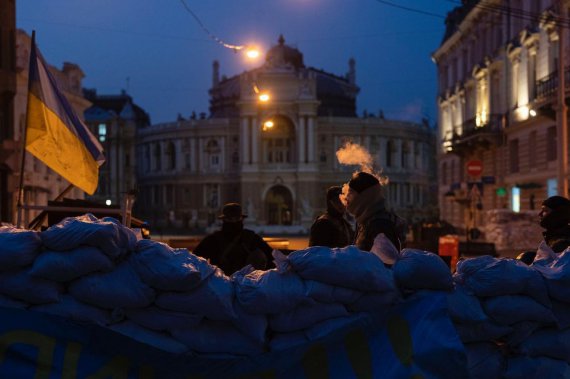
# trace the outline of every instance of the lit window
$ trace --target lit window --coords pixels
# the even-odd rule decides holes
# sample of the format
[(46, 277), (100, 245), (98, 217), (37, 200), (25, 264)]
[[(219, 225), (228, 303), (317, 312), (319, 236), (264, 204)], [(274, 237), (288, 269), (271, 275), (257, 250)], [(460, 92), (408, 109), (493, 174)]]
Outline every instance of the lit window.
[(512, 211), (517, 213), (520, 212), (520, 188), (518, 187), (513, 187), (512, 190)]
[(106, 124), (103, 123), (98, 125), (98, 138), (100, 142), (104, 142), (106, 139), (107, 131)]

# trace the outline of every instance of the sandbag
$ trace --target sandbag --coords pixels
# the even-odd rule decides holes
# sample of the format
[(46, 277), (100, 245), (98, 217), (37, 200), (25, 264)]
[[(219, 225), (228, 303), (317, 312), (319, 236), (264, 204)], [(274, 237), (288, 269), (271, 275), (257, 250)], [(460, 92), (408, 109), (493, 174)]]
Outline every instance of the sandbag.
[(294, 252), (288, 255), (287, 261), (293, 270), (301, 277), (306, 280), (313, 280), (328, 284), (364, 291), (384, 292), (396, 289), (391, 270), (387, 269), (377, 256), (369, 252), (362, 251), (354, 246), (350, 246), (343, 248), (330, 248), (317, 246)]
[(570, 327), (570, 303), (566, 303), (553, 300), (552, 303), (552, 311), (556, 320), (559, 329), (566, 329)]
[(330, 319), (348, 316), (349, 314), (345, 307), (341, 304), (313, 303), (315, 304), (301, 305), (292, 311), (271, 315), (269, 319), (269, 327), (274, 331), (284, 333), (303, 330), (310, 327), (319, 322)]
[(178, 354), (185, 354), (189, 349), (183, 344), (177, 341), (173, 338), (165, 334), (149, 330), (141, 327), (134, 323), (129, 321), (126, 321), (121, 323), (111, 325), (109, 328), (114, 331), (129, 337), (140, 342), (171, 353)]
[(487, 315), (484, 312), (478, 298), (471, 293), (463, 285), (456, 285), (454, 290), (447, 295), (448, 307), (451, 319), (455, 322), (460, 323), (472, 323), (484, 321), (488, 319)]
[(533, 299), (527, 296), (517, 295), (506, 295), (487, 298), (482, 303), (485, 313), (497, 323), (503, 325), (509, 325), (524, 321), (535, 321), (545, 323), (554, 323), (555, 320), (551, 310), (543, 306)]
[(155, 302), (159, 307), (170, 310), (204, 316), (212, 320), (228, 321), (234, 319), (236, 315), (233, 308), (234, 290), (233, 285), (229, 279), (220, 269), (216, 268), (216, 271), (205, 280), (197, 287), (187, 292), (164, 292), (159, 295)]
[(11, 297), (0, 294), (0, 307), (11, 308), (22, 309), (26, 309), (28, 306), (28, 304), (22, 301), (17, 300), (12, 298)]
[(78, 279), (70, 283), (69, 288), (70, 294), (80, 301), (86, 303), (99, 307), (107, 309), (122, 308), (140, 308), (145, 307), (151, 304), (155, 297), (155, 291), (141, 281), (129, 261), (125, 261), (118, 265), (114, 271), (107, 273), (100, 273), (88, 275)]
[(261, 346), (265, 346), (267, 342), (268, 318), (266, 314), (253, 314), (246, 311), (236, 298), (233, 305), (236, 316), (231, 322), (241, 332), (246, 336)]
[(479, 343), (473, 343), (465, 344), (465, 348), (467, 357), (469, 376), (470, 379), (501, 379), (507, 361), (495, 343), (489, 342), (481, 342)]
[(238, 355), (258, 355), (264, 352), (263, 346), (261, 346), (241, 333), (236, 327), (229, 323), (220, 321), (203, 320), (198, 326), (184, 329), (174, 329), (171, 333), (174, 338), (184, 344), (190, 349), (196, 352), (205, 353), (224, 353)]
[(546, 266), (552, 264), (558, 257), (558, 255), (543, 239), (537, 248), (537, 252), (534, 260), (531, 266), (538, 266), (536, 265)]
[(377, 256), (384, 264), (388, 265), (392, 265), (396, 263), (401, 256), (400, 252), (398, 250), (390, 240), (386, 237), (384, 233), (379, 233), (375, 238), (371, 247), (370, 252)]
[(561, 330), (553, 328), (545, 328), (537, 331), (519, 345), (517, 350), (520, 354), (535, 357), (545, 356), (550, 358), (563, 360), (570, 363), (570, 329)]
[(63, 291), (63, 286), (59, 283), (40, 278), (36, 278), (30, 275), (30, 268), (18, 271), (0, 272), (0, 293), (6, 295), (15, 299), (23, 301), (30, 304), (46, 304), (60, 301), (60, 297)]
[(157, 289), (168, 291), (187, 291), (197, 286), (204, 279), (214, 271), (213, 266), (201, 273), (194, 264), (196, 260), (201, 259), (188, 252), (186, 249), (173, 249), (166, 244), (150, 240), (143, 239), (138, 242), (136, 246), (136, 253), (130, 256), (133, 266), (143, 281), (150, 286)]
[(508, 326), (513, 329), (508, 334), (501, 338), (501, 341), (505, 343), (505, 345), (511, 347), (519, 345), (523, 341), (524, 341), (528, 338), (537, 330), (544, 327), (544, 323), (542, 323), (535, 321), (521, 321), (514, 324)]
[(0, 271), (8, 271), (24, 267), (32, 263), (40, 251), (42, 243), (38, 232), (8, 226), (6, 227), (0, 227)]
[(499, 325), (490, 320), (474, 323), (456, 323), (455, 327), (460, 338), (463, 343), (482, 342), (487, 342), (497, 340), (507, 335), (513, 331), (512, 327), (505, 325)]
[(386, 311), (401, 301), (401, 295), (396, 291), (389, 291), (385, 292), (371, 292), (365, 293), (354, 302), (346, 305), (347, 309), (351, 312), (382, 312)]
[(301, 304), (313, 303), (313, 300), (305, 295), (305, 285), (302, 279), (298, 275), (293, 272), (289, 272), (281, 273), (274, 269), (265, 271), (256, 270), (246, 275), (241, 275), (241, 272), (234, 276), (237, 299), (247, 312), (254, 314), (273, 314), (291, 311)]
[(311, 280), (305, 280), (305, 295), (321, 303), (335, 303), (348, 304), (355, 303), (365, 292), (352, 289), (331, 285)]
[(545, 282), (541, 276), (536, 270), (517, 260), (505, 258), (496, 258), (489, 256), (482, 256), (476, 258), (466, 259), (458, 262), (456, 274), (454, 276), (454, 280), (465, 285), (476, 295), (480, 297), (485, 296), (518, 295), (517, 294), (532, 296), (536, 301), (550, 308), (550, 302)]
[(98, 271), (109, 272), (114, 269), (114, 264), (99, 248), (90, 246), (80, 246), (68, 251), (53, 251), (47, 250), (42, 252), (36, 259), (30, 272), (32, 276), (38, 277), (59, 282), (66, 282)]
[(70, 295), (63, 295), (59, 303), (54, 303), (34, 306), (30, 307), (31, 310), (61, 316), (74, 321), (92, 323), (105, 326), (111, 322), (111, 315), (109, 311), (79, 302)]
[(288, 349), (306, 344), (308, 340), (304, 332), (300, 331), (289, 333), (275, 333), (269, 342), (269, 347), (270, 351), (280, 351)]
[(425, 251), (410, 249), (404, 249), (401, 253), (398, 261), (394, 264), (393, 269), (394, 279), (397, 285), (402, 289), (410, 289), (414, 290), (421, 289), (444, 290), (449, 290), (453, 288), (453, 283), (451, 273), (445, 262), (438, 255)]
[(198, 325), (202, 319), (202, 316), (179, 312), (169, 311), (153, 306), (134, 309), (125, 309), (124, 313), (127, 318), (133, 322), (143, 327), (157, 331), (168, 331), (172, 329), (188, 327)]
[(554, 299), (564, 302), (570, 303), (570, 249), (568, 249), (558, 255), (550, 264), (540, 265), (542, 264), (533, 265), (532, 268), (539, 272), (545, 279), (549, 295)]
[[(130, 251), (134, 250), (136, 241), (136, 237), (133, 231), (127, 231), (123, 228), (117, 222), (100, 220), (91, 214), (87, 214), (80, 216), (66, 218), (58, 224), (53, 225), (41, 233), (41, 238), (43, 243), (48, 249), (56, 251), (62, 251), (74, 249), (82, 245), (94, 246), (99, 248), (108, 256), (112, 259), (117, 259), (125, 255)], [(129, 237), (125, 237), (129, 232), (133, 235)]]
[(508, 379), (565, 379), (570, 378), (570, 367), (566, 362), (545, 357), (536, 357), (536, 358), (521, 356), (508, 358), (505, 372), (503, 378)]
[(322, 338), (334, 332), (342, 329), (357, 323), (369, 317), (366, 313), (360, 313), (356, 314), (350, 314), (352, 315), (327, 320), (320, 322), (305, 330), (305, 335), (309, 341), (314, 341), (318, 339)]

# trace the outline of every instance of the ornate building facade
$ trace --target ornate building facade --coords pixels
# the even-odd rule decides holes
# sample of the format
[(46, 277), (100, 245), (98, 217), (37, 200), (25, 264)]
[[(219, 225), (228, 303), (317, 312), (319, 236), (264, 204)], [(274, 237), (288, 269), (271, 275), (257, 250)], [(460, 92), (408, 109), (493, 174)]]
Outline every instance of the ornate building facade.
[[(224, 202), (240, 201), (249, 217), (245, 220), (250, 227), (268, 233), (305, 232), (315, 218), (325, 207), (325, 193), (328, 186), (345, 184), (358, 166), (342, 166), (334, 154), (348, 142), (359, 144), (371, 153), (376, 168), (381, 168), (391, 182), (386, 188), (389, 207), (410, 219), (431, 217), (436, 208), (435, 189), (434, 132), (428, 125), (386, 120), (381, 114), (356, 117), (356, 98), (359, 91), (354, 60), (350, 59), (347, 75), (339, 76), (306, 66), (300, 51), (287, 45), (281, 35), (277, 45), (268, 51), (264, 64), (260, 67), (229, 78), (220, 78), (219, 64), (214, 61), (209, 115), (137, 129), (137, 150), (139, 197), (136, 204), (138, 215), (157, 227), (203, 228), (213, 225)], [(268, 95), (269, 99), (263, 102), (261, 95)]]
[[(544, 198), (561, 192), (563, 181), (568, 181), (568, 172), (562, 174), (564, 158), (568, 159), (568, 144), (561, 136), (567, 136), (567, 126), (563, 126), (562, 119), (568, 117), (557, 104), (559, 66), (562, 65), (568, 79), (568, 36), (560, 50), (560, 28), (556, 20), (561, 11), (558, 4), (563, 3), (562, 16), (568, 19), (568, 1), (545, 0), (470, 1), (465, 2), (447, 15), (446, 30), (442, 43), (432, 56), (438, 70), (439, 141), (438, 145), (439, 199), (442, 218), (463, 229), (472, 229), (485, 223), (484, 211), (506, 207), (516, 212), (538, 209)], [(470, 162), (483, 170), (480, 174), (469, 170), (466, 166)]]

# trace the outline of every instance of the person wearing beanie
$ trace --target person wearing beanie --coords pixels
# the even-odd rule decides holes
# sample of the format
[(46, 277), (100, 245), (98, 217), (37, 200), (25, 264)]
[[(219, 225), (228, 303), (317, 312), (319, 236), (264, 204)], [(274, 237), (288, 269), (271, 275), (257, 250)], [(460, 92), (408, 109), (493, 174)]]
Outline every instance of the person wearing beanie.
[(382, 233), (389, 239), (399, 252), (403, 248), (404, 240), (404, 234), (399, 227), (405, 223), (402, 219), (386, 209), (385, 200), (379, 180), (374, 176), (365, 172), (359, 172), (354, 174), (348, 184), (348, 192), (346, 196), (347, 211), (355, 217), (357, 224), (355, 240), (355, 245), (361, 250), (370, 251), (374, 243), (375, 238)]
[(561, 196), (552, 196), (543, 201), (540, 213), (539, 212), (540, 226), (546, 230), (543, 233), (544, 240), (556, 253), (560, 253), (570, 246), (570, 200)]
[(332, 248), (343, 247), (352, 244), (354, 237), (354, 232), (349, 222), (345, 219), (346, 213), (346, 208), (339, 198), (342, 193), (342, 187), (338, 186), (332, 186), (327, 191), (326, 199), (327, 203), (327, 207), (326, 212), (318, 217), (311, 226), (309, 240), (309, 246), (324, 246)]

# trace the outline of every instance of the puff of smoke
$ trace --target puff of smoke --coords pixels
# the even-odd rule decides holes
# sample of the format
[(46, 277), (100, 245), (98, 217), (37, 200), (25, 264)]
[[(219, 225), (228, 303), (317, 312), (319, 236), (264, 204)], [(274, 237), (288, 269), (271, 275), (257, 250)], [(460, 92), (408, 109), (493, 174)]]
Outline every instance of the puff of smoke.
[[(374, 160), (373, 158), (366, 148), (358, 144), (351, 142), (347, 142), (335, 153), (340, 164), (358, 166), (361, 168), (354, 173), (361, 171), (374, 175), (379, 181), (382, 186), (387, 185), (389, 181), (388, 177), (381, 175), (382, 170), (374, 171)], [(349, 188), (348, 183), (345, 183), (342, 187), (342, 193), (339, 197), (342, 203), (346, 206), (347, 203), (346, 198)]]

